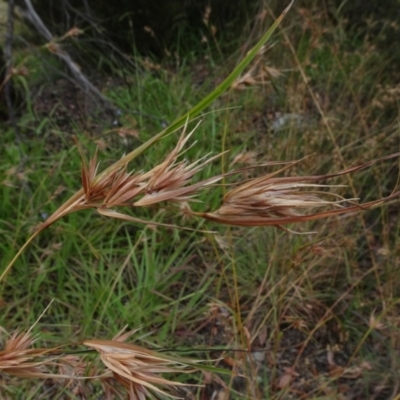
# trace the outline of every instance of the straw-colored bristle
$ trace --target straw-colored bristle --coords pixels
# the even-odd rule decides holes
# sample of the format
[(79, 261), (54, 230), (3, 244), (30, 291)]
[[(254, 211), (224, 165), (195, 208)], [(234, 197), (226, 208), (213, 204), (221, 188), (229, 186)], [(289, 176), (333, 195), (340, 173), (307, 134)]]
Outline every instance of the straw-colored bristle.
[(186, 161), (177, 162), (178, 158), (181, 154), (183, 148), (194, 132), (198, 125), (186, 136), (184, 130), (175, 148), (162, 163), (146, 174), (149, 178), (146, 185), (145, 196), (134, 203), (134, 206), (146, 206), (165, 201), (171, 201), (176, 202), (189, 201), (196, 193), (200, 189), (210, 185), (222, 179), (221, 176), (211, 178), (195, 184), (189, 184), (194, 175), (201, 170), (204, 166), (220, 156), (219, 155), (209, 158), (206, 156), (190, 164)]

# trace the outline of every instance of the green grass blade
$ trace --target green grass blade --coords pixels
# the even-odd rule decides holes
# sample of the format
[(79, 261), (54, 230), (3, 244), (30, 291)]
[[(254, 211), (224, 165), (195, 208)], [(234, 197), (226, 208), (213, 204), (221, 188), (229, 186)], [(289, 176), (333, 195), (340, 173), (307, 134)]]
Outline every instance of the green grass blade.
[(108, 173), (115, 168), (128, 163), (147, 149), (164, 136), (173, 132), (184, 126), (187, 121), (192, 119), (197, 116), (206, 108), (210, 105), (220, 96), (229, 89), (232, 84), (240, 75), (255, 57), (270, 38), (282, 21), (284, 17), (290, 9), (294, 0), (291, 1), (291, 2), (253, 48), (249, 51), (245, 57), (235, 68), (222, 83), (190, 110), (176, 120), (167, 128), (156, 135), (128, 154), (104, 171), (99, 176)]

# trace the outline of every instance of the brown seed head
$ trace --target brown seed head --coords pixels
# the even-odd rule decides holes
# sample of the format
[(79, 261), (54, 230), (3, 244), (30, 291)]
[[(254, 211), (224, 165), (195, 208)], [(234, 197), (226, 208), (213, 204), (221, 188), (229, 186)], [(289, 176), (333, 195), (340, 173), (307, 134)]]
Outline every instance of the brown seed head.
[(131, 344), (121, 342), (131, 335), (135, 331), (131, 331), (124, 334), (121, 332), (112, 340), (86, 340), (83, 344), (98, 351), (102, 361), (107, 368), (112, 372), (114, 379), (124, 386), (128, 393), (130, 399), (136, 400), (144, 400), (150, 397), (152, 393), (170, 397), (171, 398), (177, 398), (170, 393), (172, 388), (173, 389), (184, 384), (168, 380), (158, 375), (161, 373), (188, 372), (185, 368), (185, 364), (165, 355)]
[(4, 349), (0, 353), (0, 372), (16, 376), (30, 378), (38, 378), (49, 377), (49, 371), (46, 367), (53, 364), (52, 360), (48, 358), (41, 358), (46, 352), (46, 350), (40, 349), (33, 349), (31, 347), (35, 340), (30, 333), (21, 333), (16, 330), (7, 341)]
[[(316, 182), (329, 178), (342, 175), (368, 167), (379, 160), (375, 160), (364, 165), (347, 169), (336, 174), (316, 176), (292, 177), (276, 177), (277, 174), (288, 167), (285, 167), (278, 171), (262, 177), (250, 180), (229, 191), (225, 196), (222, 206), (213, 213), (192, 213), (206, 219), (225, 224), (243, 226), (262, 226), (271, 225), (280, 227), (284, 224), (302, 222), (356, 211), (362, 209), (367, 209), (381, 204), (399, 195), (399, 191), (392, 193), (389, 197), (360, 205), (354, 204), (357, 199), (345, 199), (336, 194), (323, 191), (322, 188), (332, 188), (337, 186), (316, 184)], [(396, 154), (381, 158), (381, 160), (387, 159), (400, 155)], [(327, 206), (327, 210), (317, 211), (315, 209)], [(351, 205), (343, 205), (344, 201)]]
[(195, 174), (201, 170), (204, 166), (220, 156), (220, 155), (208, 158), (208, 155), (190, 164), (186, 161), (177, 162), (178, 158), (182, 155), (182, 150), (194, 132), (198, 125), (185, 137), (185, 129), (183, 132), (175, 148), (163, 162), (144, 175), (149, 178), (147, 182), (145, 194), (142, 198), (134, 203), (134, 206), (146, 206), (164, 201), (170, 201), (179, 202), (191, 200), (198, 190), (214, 183), (222, 179), (222, 176), (214, 177), (194, 184), (188, 185), (188, 184)]

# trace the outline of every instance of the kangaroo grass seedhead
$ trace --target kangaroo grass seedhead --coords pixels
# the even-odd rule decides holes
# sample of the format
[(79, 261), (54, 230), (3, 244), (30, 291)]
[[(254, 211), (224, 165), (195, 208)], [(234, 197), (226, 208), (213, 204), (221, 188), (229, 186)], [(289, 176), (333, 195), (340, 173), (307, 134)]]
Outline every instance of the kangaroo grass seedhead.
[[(186, 136), (186, 125), (176, 146), (168, 155), (165, 160), (147, 172), (143, 171), (136, 173), (127, 171), (127, 165), (120, 164), (118, 168), (109, 169), (104, 173), (97, 175), (98, 166), (97, 161), (97, 152), (87, 165), (82, 154), (82, 176), (83, 194), (70, 209), (70, 212), (85, 208), (95, 208), (103, 215), (123, 219), (123, 214), (110, 209), (124, 206), (143, 207), (163, 202), (182, 202), (193, 201), (198, 191), (217, 182), (222, 179), (222, 175), (214, 177), (195, 183), (191, 183), (192, 178), (206, 165), (220, 156), (209, 157), (208, 155), (192, 163), (188, 163), (187, 160), (178, 161), (184, 154), (183, 149), (199, 124)], [(126, 215), (126, 221), (132, 221), (131, 217)]]
[(122, 385), (127, 391), (129, 398), (133, 400), (146, 400), (156, 394), (178, 399), (171, 391), (180, 386), (188, 386), (181, 383), (168, 380), (160, 376), (161, 373), (187, 373), (191, 372), (184, 363), (173, 358), (132, 344), (123, 343), (134, 331), (127, 332), (124, 335), (122, 330), (113, 340), (87, 340), (82, 343), (86, 346), (92, 348), (99, 352), (103, 364), (112, 372), (114, 379)]
[[(36, 340), (31, 334), (30, 329), (27, 333), (14, 332), (6, 342), (4, 349), (0, 351), (0, 373), (23, 378), (38, 379), (36, 378), (49, 379), (60, 382), (74, 390), (78, 390), (84, 393), (86, 389), (83, 382), (89, 380), (100, 380), (106, 394), (121, 394), (122, 388), (131, 400), (143, 400), (155, 397), (159, 395), (170, 398), (179, 399), (174, 393), (179, 386), (188, 386), (188, 385), (163, 378), (160, 374), (169, 373), (189, 373), (195, 370), (188, 367), (196, 362), (166, 355), (132, 344), (124, 343), (136, 330), (124, 333), (125, 328), (111, 340), (101, 340), (97, 339), (87, 340), (81, 344), (97, 352), (105, 368), (97, 368), (86, 357), (87, 351), (80, 355), (74, 354), (69, 354), (67, 349), (54, 348), (48, 349), (32, 347)], [(121, 383), (121, 387), (116, 387), (115, 382)]]
[(145, 221), (114, 211), (115, 207), (143, 207), (166, 201), (173, 202), (193, 201), (198, 191), (217, 182), (222, 179), (222, 175), (214, 177), (195, 183), (191, 183), (191, 179), (206, 165), (221, 155), (212, 157), (206, 156), (192, 163), (188, 163), (187, 160), (178, 161), (184, 154), (183, 148), (187, 143), (199, 124), (187, 135), (185, 126), (176, 146), (170, 153), (163, 162), (148, 171), (129, 172), (127, 163), (117, 162), (111, 167), (99, 173), (99, 164), (97, 160), (97, 150), (92, 158), (87, 163), (78, 142), (77, 145), (82, 158), (81, 173), (82, 188), (64, 204), (60, 207), (42, 224), (38, 228), (36, 234), (45, 229), (59, 219), (70, 213), (85, 209), (94, 208), (102, 215), (122, 219), (127, 221), (152, 225), (158, 225), (150, 221)]
[[(266, 226), (270, 225), (280, 227), (284, 224), (303, 222), (356, 211), (362, 209), (368, 209), (381, 204), (399, 195), (400, 191), (394, 192), (386, 198), (359, 205), (353, 203), (358, 199), (345, 199), (333, 193), (325, 192), (321, 188), (332, 188), (338, 186), (316, 184), (315, 182), (350, 173), (367, 167), (378, 161), (398, 157), (400, 153), (396, 153), (370, 162), (366, 164), (347, 169), (335, 174), (315, 176), (293, 177), (275, 177), (279, 173), (289, 167), (285, 167), (278, 171), (256, 179), (252, 179), (238, 186), (227, 193), (220, 208), (213, 212), (207, 213), (194, 213), (192, 214), (219, 223), (240, 226)], [(316, 212), (315, 208), (328, 207), (328, 211)], [(353, 205), (344, 206), (345, 202)], [(288, 166), (294, 165), (296, 162)]]
[(25, 333), (15, 331), (6, 342), (4, 349), (0, 351), (0, 372), (18, 377), (27, 378), (49, 378), (58, 376), (51, 373), (51, 367), (57, 366), (56, 357), (50, 355), (48, 349), (32, 348), (32, 346), (36, 340), (29, 331)]

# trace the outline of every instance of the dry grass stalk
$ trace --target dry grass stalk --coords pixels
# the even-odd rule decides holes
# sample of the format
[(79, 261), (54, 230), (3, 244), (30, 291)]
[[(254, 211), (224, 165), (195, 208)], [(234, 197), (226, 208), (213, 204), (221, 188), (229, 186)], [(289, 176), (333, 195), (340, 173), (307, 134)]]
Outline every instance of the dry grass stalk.
[[(87, 165), (82, 154), (82, 188), (60, 207), (43, 223), (37, 229), (21, 248), (5, 269), (0, 276), (0, 283), (11, 268), (17, 258), (39, 233), (64, 216), (73, 212), (94, 207), (100, 214), (130, 222), (175, 227), (177, 226), (145, 221), (114, 210), (120, 206), (138, 207), (148, 206), (160, 202), (191, 202), (199, 191), (216, 183), (225, 177), (242, 171), (235, 171), (220, 175), (195, 183), (190, 183), (193, 176), (219, 155), (211, 158), (204, 157), (191, 164), (177, 159), (183, 154), (182, 150), (196, 128), (185, 137), (186, 126), (175, 148), (162, 163), (147, 172), (132, 173), (127, 171), (127, 164), (131, 158), (126, 156), (102, 172), (98, 174), (97, 152)], [(398, 157), (400, 153), (396, 153), (332, 175), (275, 178), (277, 172), (246, 182), (227, 193), (222, 206), (214, 212), (193, 212), (187, 207), (183, 207), (185, 214), (204, 218), (218, 223), (241, 226), (265, 226), (269, 225), (281, 227), (285, 224), (309, 221), (370, 208), (380, 205), (399, 195), (399, 190), (386, 198), (359, 205), (341, 206), (345, 199), (332, 201), (321, 198), (321, 191), (306, 192), (302, 189), (319, 187), (316, 183), (321, 180), (354, 172), (367, 167), (378, 161)], [(327, 211), (317, 212), (312, 211), (315, 207), (330, 206), (335, 208)], [(298, 210), (308, 210), (310, 213), (303, 213)], [(278, 163), (267, 163), (271, 165)], [(290, 165), (295, 163), (285, 163)]]
[(277, 78), (282, 75), (282, 71), (280, 71), (274, 68), (267, 66), (264, 61), (263, 56), (268, 49), (264, 45), (258, 53), (252, 66), (248, 71), (244, 73), (240, 76), (232, 83), (231, 87), (232, 89), (241, 90), (246, 89), (247, 87), (259, 85), (264, 85), (272, 80)]
[[(102, 172), (98, 174), (97, 152), (87, 164), (82, 156), (82, 188), (77, 192), (36, 229), (34, 233), (21, 248), (0, 276), (1, 282), (17, 258), (37, 235), (59, 219), (70, 213), (83, 209), (94, 208), (102, 215), (136, 223), (174, 227), (178, 226), (145, 221), (114, 210), (120, 206), (141, 207), (163, 202), (192, 202), (199, 191), (216, 183), (224, 177), (241, 172), (240, 170), (212, 177), (196, 183), (190, 183), (194, 175), (220, 155), (210, 158), (206, 156), (192, 163), (177, 160), (183, 153), (183, 148), (197, 127), (185, 137), (185, 128), (175, 148), (163, 162), (147, 172), (127, 172), (127, 164), (130, 160), (126, 156)], [(369, 166), (378, 161), (399, 157), (399, 152), (335, 174), (318, 176), (292, 177), (275, 177), (280, 171), (246, 182), (227, 193), (222, 206), (214, 212), (192, 212), (189, 207), (181, 208), (185, 214), (199, 217), (223, 224), (242, 226), (265, 226), (269, 225), (281, 227), (285, 224), (301, 222), (323, 218), (378, 206), (400, 194), (399, 190), (386, 198), (359, 205), (341, 206), (347, 200), (340, 198), (335, 201), (327, 200), (325, 194), (321, 197), (321, 191), (305, 192), (304, 189), (321, 187), (314, 183), (325, 179), (351, 173)], [(330, 206), (335, 208), (327, 211), (315, 212), (311, 210), (322, 206)], [(309, 213), (300, 212), (308, 209)], [(295, 163), (281, 163), (291, 165)], [(279, 163), (267, 163), (273, 165)]]

